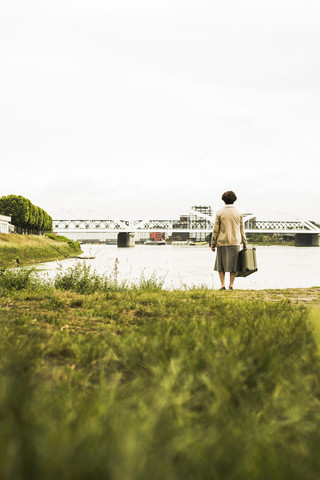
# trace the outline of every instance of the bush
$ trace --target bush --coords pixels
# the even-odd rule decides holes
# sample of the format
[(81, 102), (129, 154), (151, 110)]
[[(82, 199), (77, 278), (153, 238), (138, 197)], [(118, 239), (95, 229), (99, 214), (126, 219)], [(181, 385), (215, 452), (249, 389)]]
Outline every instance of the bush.
[(103, 277), (99, 275), (94, 271), (91, 271), (91, 267), (84, 264), (78, 263), (74, 266), (70, 267), (66, 270), (59, 268), (57, 273), (54, 279), (54, 284), (55, 288), (62, 290), (66, 290), (73, 291), (84, 294), (87, 294), (103, 290)]
[(76, 250), (80, 250), (80, 243), (77, 241), (73, 241), (66, 237), (61, 235), (56, 235), (52, 233), (48, 233), (50, 234), (46, 234), (46, 237), (50, 239), (55, 241), (68, 243), (68, 245)]

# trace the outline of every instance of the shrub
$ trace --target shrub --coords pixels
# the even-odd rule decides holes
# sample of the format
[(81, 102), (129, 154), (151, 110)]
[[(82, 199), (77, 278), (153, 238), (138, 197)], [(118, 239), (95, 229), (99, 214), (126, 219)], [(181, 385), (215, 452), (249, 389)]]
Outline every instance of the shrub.
[(62, 290), (67, 290), (74, 291), (79, 293), (86, 294), (104, 290), (104, 278), (91, 269), (91, 265), (82, 264), (79, 262), (74, 266), (70, 267), (66, 270), (59, 268), (57, 273), (54, 279), (54, 284), (55, 288)]
[(50, 239), (55, 241), (68, 243), (68, 245), (76, 250), (80, 250), (80, 243), (77, 241), (73, 241), (66, 237), (61, 235), (57, 235), (50, 233), (45, 235)]

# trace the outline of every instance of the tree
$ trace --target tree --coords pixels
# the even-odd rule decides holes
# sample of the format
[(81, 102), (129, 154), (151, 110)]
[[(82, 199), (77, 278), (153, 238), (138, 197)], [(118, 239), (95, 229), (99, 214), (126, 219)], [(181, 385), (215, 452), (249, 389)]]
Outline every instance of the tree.
[(11, 217), (11, 223), (17, 227), (18, 233), (44, 233), (45, 231), (50, 232), (52, 231), (52, 217), (47, 214), (43, 209), (32, 204), (31, 201), (20, 195), (8, 195), (0, 198), (0, 214), (6, 215)]
[(27, 227), (30, 215), (29, 201), (23, 197), (14, 195), (10, 195), (8, 196), (0, 198), (0, 212), (5, 215), (11, 216), (11, 223), (17, 226), (21, 234)]

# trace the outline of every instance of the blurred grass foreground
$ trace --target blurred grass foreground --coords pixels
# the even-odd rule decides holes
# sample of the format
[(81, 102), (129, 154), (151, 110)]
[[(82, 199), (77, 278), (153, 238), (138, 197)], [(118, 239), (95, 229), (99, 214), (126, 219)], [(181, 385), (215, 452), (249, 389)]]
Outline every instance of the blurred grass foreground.
[(293, 300), (285, 299), (280, 292), (216, 292), (206, 289), (193, 289), (185, 291), (165, 291), (155, 279), (141, 280), (139, 285), (118, 285), (115, 274), (99, 277), (86, 266), (59, 273), (55, 280), (40, 280), (32, 270), (13, 269), (0, 271), (0, 479), (110, 479), (114, 480), (235, 479), (318, 479), (320, 470), (320, 370), (319, 347), (320, 335), (319, 288), (312, 289), (310, 306), (300, 305), (304, 300), (303, 291), (290, 292)]

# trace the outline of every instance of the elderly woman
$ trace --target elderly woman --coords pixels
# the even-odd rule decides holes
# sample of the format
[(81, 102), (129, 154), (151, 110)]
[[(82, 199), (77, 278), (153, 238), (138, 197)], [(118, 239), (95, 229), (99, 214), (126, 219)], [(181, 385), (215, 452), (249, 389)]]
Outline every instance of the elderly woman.
[(225, 206), (217, 212), (211, 242), (211, 248), (214, 252), (217, 246), (216, 260), (214, 268), (219, 274), (221, 285), (221, 290), (225, 290), (225, 272), (230, 272), (230, 280), (229, 289), (232, 291), (237, 269), (237, 260), (241, 242), (243, 243), (243, 247), (247, 248), (247, 241), (244, 230), (243, 221), (243, 214), (232, 204), (238, 199), (233, 191), (227, 191), (222, 195), (222, 199), (225, 203)]

